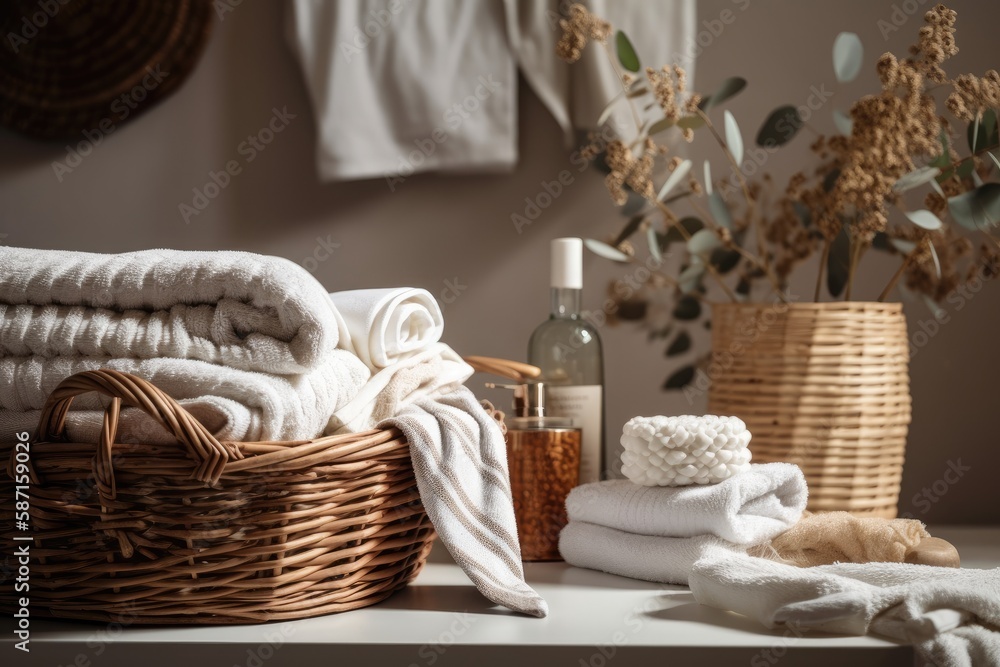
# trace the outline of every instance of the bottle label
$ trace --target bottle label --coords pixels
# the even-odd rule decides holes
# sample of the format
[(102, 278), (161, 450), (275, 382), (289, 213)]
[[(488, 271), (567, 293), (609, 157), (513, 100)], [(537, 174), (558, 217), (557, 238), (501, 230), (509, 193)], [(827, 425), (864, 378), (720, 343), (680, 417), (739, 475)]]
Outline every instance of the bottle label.
[(573, 418), (575, 426), (582, 428), (580, 479), (580, 484), (600, 481), (603, 464), (602, 457), (603, 416), (602, 403), (602, 385), (546, 385), (546, 413), (551, 416)]

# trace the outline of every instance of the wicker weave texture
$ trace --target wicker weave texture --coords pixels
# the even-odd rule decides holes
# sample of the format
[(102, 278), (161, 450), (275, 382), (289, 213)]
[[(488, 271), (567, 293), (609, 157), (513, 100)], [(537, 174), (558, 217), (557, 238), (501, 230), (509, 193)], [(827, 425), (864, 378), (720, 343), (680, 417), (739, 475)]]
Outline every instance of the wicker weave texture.
[[(12, 549), (14, 535), (31, 534), (31, 612), (47, 616), (138, 623), (228, 624), (297, 619), (369, 606), (406, 585), (423, 567), (435, 534), (420, 502), (406, 441), (398, 430), (386, 430), (294, 442), (221, 443), (168, 396), (140, 378), (107, 370), (82, 373), (68, 378), (52, 393), (26, 467), (20, 467), (12, 445), (4, 449), (10, 462), (2, 483), (4, 550)], [(66, 412), (74, 396), (96, 390), (110, 397), (99, 445), (60, 441)], [(114, 444), (115, 429), (121, 404), (139, 407), (157, 418), (179, 440), (176, 446)], [(13, 480), (16, 473), (30, 474), (31, 531), (15, 532)], [(0, 606), (14, 610), (13, 586), (0, 588)]]
[(788, 461), (801, 466), (809, 485), (809, 509), (815, 511), (845, 510), (856, 514), (890, 517), (896, 516), (907, 432), (911, 414), (908, 367), (909, 354), (906, 325), (900, 304), (850, 302), (782, 305), (726, 304), (714, 307), (712, 363), (710, 369), (709, 412), (743, 418), (753, 436), (750, 446), (755, 462)]

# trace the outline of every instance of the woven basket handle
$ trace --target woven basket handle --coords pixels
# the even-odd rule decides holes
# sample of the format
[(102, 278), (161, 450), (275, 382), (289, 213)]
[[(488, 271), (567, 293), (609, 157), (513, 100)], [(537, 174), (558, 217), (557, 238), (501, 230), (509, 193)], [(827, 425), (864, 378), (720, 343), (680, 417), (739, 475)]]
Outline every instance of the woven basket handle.
[[(94, 467), (95, 477), (102, 497), (115, 498), (115, 490), (111, 459), (111, 452), (116, 436), (121, 405), (138, 407), (152, 417), (181, 443), (197, 466), (192, 475), (193, 479), (212, 484), (216, 483), (230, 460), (243, 458), (242, 453), (231, 445), (223, 445), (198, 421), (172, 398), (150, 383), (136, 376), (108, 369), (102, 369), (77, 373), (63, 380), (52, 392), (43, 408), (36, 438), (40, 443), (64, 439), (66, 417), (74, 397), (92, 390), (113, 398), (106, 410)], [(37, 476), (32, 469), (32, 476), (38, 481)]]

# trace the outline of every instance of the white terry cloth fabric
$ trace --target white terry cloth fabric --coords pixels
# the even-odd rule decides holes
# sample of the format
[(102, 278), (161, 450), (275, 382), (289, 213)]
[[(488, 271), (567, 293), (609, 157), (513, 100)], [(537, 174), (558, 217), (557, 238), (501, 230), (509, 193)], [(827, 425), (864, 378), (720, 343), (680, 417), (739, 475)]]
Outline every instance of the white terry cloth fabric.
[(336, 411), (327, 426), (327, 433), (357, 432), (375, 428), (379, 422), (396, 414), (406, 405), (418, 400), (454, 391), (475, 372), (457, 353), (444, 343), (435, 343), (375, 373), (351, 401)]
[(548, 613), (547, 604), (524, 580), (509, 480), (504, 438), (497, 423), (483, 409), (468, 388), (460, 387), (453, 392), (434, 398), (425, 398), (404, 406), (396, 416), (381, 423), (379, 427), (398, 427), (410, 443), (411, 458), (422, 502), (443, 544), (484, 596), (498, 604), (532, 616), (543, 617)]
[(570, 520), (560, 533), (559, 544), (560, 554), (568, 564), (631, 578), (663, 583), (687, 585), (690, 572), (694, 563), (715, 548), (733, 551), (741, 549), (709, 534), (693, 537), (660, 537), (635, 534), (582, 521)]
[(566, 504), (569, 521), (583, 521), (635, 534), (671, 537), (691, 537), (708, 534), (717, 536), (736, 544), (749, 545), (764, 542), (791, 528), (801, 517), (807, 503), (807, 484), (801, 471), (796, 465), (785, 463), (752, 464), (749, 470), (716, 484), (680, 487), (650, 487), (637, 485), (627, 480), (612, 480), (581, 485), (573, 489), (567, 498)]
[[(6, 426), (0, 438), (15, 430), (33, 432), (38, 422), (40, 411), (52, 390), (66, 377), (81, 371), (108, 368), (136, 375), (152, 383), (189, 409), (220, 439), (245, 441), (266, 440), (292, 440), (316, 437), (324, 432), (331, 415), (358, 394), (370, 377), (369, 369), (352, 353), (344, 350), (330, 350), (326, 356), (326, 362), (306, 374), (284, 376), (241, 370), (190, 359), (157, 358), (153, 359), (115, 359), (99, 357), (0, 358), (0, 419)], [(94, 393), (75, 397), (68, 418), (69, 436), (81, 442), (94, 442), (100, 428), (104, 401)], [(134, 408), (123, 410), (118, 436), (121, 442), (169, 442), (172, 438), (150, 418)]]
[(416, 171), (509, 170), (517, 161), (517, 73), (504, 28), (504, 6), (500, 1), (470, 2), (463, 0), (345, 0), (336, 2), (293, 0), (287, 25), (291, 47), (301, 66), (317, 122), (317, 168), (321, 180), (345, 180), (386, 176), (392, 189)]
[(239, 369), (280, 374), (305, 373), (325, 363), (329, 352), (348, 339), (347, 328), (320, 283), (301, 267), (286, 259), (234, 251), (195, 252), (171, 250), (150, 250), (113, 255), (78, 252), (0, 247), (0, 357), (113, 357), (143, 359), (166, 357), (200, 360)]
[(346, 324), (355, 353), (375, 372), (398, 362), (405, 356), (421, 350), (439, 341), (442, 335), (444, 326), (443, 317), (438, 303), (430, 293), (423, 289), (404, 287), (399, 288), (355, 290), (331, 293), (330, 298)]
[[(554, 54), (561, 31), (557, 21), (569, 4), (554, 0), (491, 0), (483, 3), (460, 0), (339, 0), (335, 2), (292, 0), (287, 25), (290, 46), (302, 69), (318, 126), (317, 168), (321, 181), (385, 177), (392, 190), (414, 172), (511, 169), (517, 159), (517, 66), (564, 131), (568, 145), (573, 139), (573, 129), (593, 129), (603, 109), (622, 88), (599, 46), (589, 46), (581, 62), (569, 66)], [(693, 61), (697, 50), (695, 1), (591, 0), (585, 4), (629, 35), (644, 63), (656, 67), (678, 63), (687, 68), (689, 85), (693, 85)], [(628, 130), (632, 118), (622, 104), (622, 127)], [(738, 3), (732, 13), (746, 9)]]
[(1000, 568), (991, 570), (957, 569), (895, 563), (839, 564), (806, 568), (800, 568), (746, 555), (712, 551), (695, 564), (690, 579), (691, 591), (700, 603), (754, 617), (769, 629), (782, 625), (851, 635), (876, 634), (915, 645), (923, 660), (940, 667), (976, 667), (1000, 664)]

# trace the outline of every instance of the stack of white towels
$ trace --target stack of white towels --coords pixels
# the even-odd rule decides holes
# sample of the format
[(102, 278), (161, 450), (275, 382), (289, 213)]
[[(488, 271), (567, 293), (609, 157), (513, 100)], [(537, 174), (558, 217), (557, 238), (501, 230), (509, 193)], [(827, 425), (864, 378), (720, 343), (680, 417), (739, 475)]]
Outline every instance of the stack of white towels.
[[(293, 441), (381, 427), (398, 427), (407, 437), (423, 503), (440, 537), (482, 592), (495, 602), (529, 614), (545, 616), (546, 604), (524, 581), (506, 470), (497, 475), (496, 460), (505, 463), (503, 433), (462, 384), (474, 372), (441, 338), (444, 323), (438, 304), (426, 290), (406, 288), (329, 293), (306, 270), (288, 260), (242, 252), (196, 252), (153, 250), (113, 255), (0, 247), (0, 442), (11, 442), (20, 431), (34, 432), (47, 397), (63, 379), (81, 371), (108, 368), (143, 377), (177, 400), (221, 441)], [(78, 442), (97, 442), (105, 398), (90, 394), (75, 398), (67, 418), (67, 437)], [(122, 411), (117, 438), (121, 442), (168, 443), (173, 437), (139, 409)]]
[(734, 417), (637, 417), (626, 424), (622, 438), (625, 479), (584, 484), (571, 491), (566, 504), (569, 521), (560, 535), (560, 553), (569, 564), (643, 580), (686, 585), (695, 562), (713, 550), (745, 552), (752, 546), (767, 542), (797, 523), (806, 507), (807, 485), (799, 467), (785, 463), (749, 464), (749, 435), (742, 421)]

